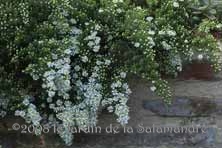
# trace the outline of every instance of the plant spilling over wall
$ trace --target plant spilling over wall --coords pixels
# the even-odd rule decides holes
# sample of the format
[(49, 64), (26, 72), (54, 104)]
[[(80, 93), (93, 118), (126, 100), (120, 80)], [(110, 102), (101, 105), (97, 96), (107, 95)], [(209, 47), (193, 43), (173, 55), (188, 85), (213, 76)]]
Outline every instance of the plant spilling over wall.
[(35, 134), (41, 134), (41, 124), (50, 126), (54, 124), (61, 124), (64, 130), (57, 131), (67, 145), (71, 145), (73, 136), (69, 129), (70, 126), (83, 128), (96, 125), (98, 113), (101, 108), (105, 108), (116, 115), (117, 121), (123, 125), (128, 123), (129, 118), (127, 102), (131, 92), (127, 83), (127, 74), (134, 73), (153, 82), (150, 89), (162, 97), (166, 103), (170, 104), (171, 92), (166, 80), (161, 79), (162, 74), (175, 75), (182, 70), (182, 61), (192, 61), (192, 59), (207, 59), (212, 65), (216, 71), (220, 70), (219, 53), (217, 42), (210, 33), (211, 28), (218, 28), (222, 26), (216, 21), (202, 20), (194, 24), (194, 15), (192, 11), (192, 1), (174, 0), (148, 2), (146, 5), (139, 6), (132, 1), (122, 0), (40, 0), (36, 1), (30, 0), (2, 0), (0, 8), (0, 114), (3, 118), (7, 113), (24, 118), (26, 122), (35, 125)]

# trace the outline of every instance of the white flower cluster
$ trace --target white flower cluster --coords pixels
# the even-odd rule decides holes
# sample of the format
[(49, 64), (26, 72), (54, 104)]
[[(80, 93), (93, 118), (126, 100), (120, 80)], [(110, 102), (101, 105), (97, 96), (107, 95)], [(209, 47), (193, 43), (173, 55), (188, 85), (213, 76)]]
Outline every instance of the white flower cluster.
[(73, 121), (74, 117), (73, 112), (72, 113), (70, 107), (68, 107), (65, 109), (67, 110), (57, 114), (57, 118), (62, 121), (62, 129), (58, 130), (58, 132), (60, 136), (64, 141), (67, 144), (65, 145), (70, 145), (72, 144), (73, 136), (71, 132), (70, 131), (70, 127), (73, 126), (74, 126), (74, 122)]
[[(105, 106), (110, 106), (107, 108), (109, 112), (114, 112), (118, 116), (117, 121), (123, 125), (127, 124), (129, 119), (128, 112), (129, 114), (129, 107), (127, 106), (127, 102), (129, 98), (131, 91), (129, 88), (127, 83), (122, 83), (122, 82), (125, 78), (126, 77), (126, 73), (125, 72), (121, 72), (120, 75), (115, 77), (117, 80), (118, 81), (114, 81), (111, 85), (112, 95), (112, 97), (108, 98), (103, 100), (102, 105)], [(114, 108), (113, 106), (114, 104)]]
[(177, 35), (177, 33), (173, 30), (167, 29), (169, 30), (161, 30), (157, 33), (160, 35), (165, 35), (172, 36), (173, 37)]
[[(49, 103), (49, 108), (53, 110), (56, 114), (57, 119), (61, 121), (63, 126), (64, 130), (58, 130), (59, 134), (63, 140), (64, 140), (67, 145), (71, 145), (72, 143), (73, 136), (69, 129), (70, 126), (76, 126), (75, 121), (75, 120), (79, 120), (74, 116), (80, 112), (77, 112), (72, 109), (76, 106), (70, 101), (70, 91), (72, 88), (72, 80), (71, 71), (72, 64), (71, 59), (72, 56), (74, 56), (79, 53), (78, 43), (77, 38), (80, 33), (81, 35), (81, 30), (75, 27), (71, 28), (69, 42), (70, 40), (70, 47), (62, 52), (64, 53), (55, 54), (57, 53), (52, 53), (52, 57), (53, 61), (47, 63), (49, 70), (44, 73), (44, 82), (42, 87), (47, 90), (48, 94), (47, 102)], [(51, 114), (48, 118), (49, 122), (56, 122), (54, 117)], [(87, 57), (83, 58), (82, 57), (82, 61), (87, 60)], [(74, 69), (81, 70), (77, 68), (76, 68)], [(57, 93), (57, 98), (56, 96)]]
[(113, 3), (123, 3), (123, 0), (113, 0)]
[(45, 72), (43, 76), (44, 78), (44, 82), (45, 82), (42, 87), (48, 90), (48, 95), (47, 102), (50, 103), (54, 100), (51, 99), (55, 96), (56, 92), (58, 92), (58, 96), (60, 96), (64, 98), (65, 99), (69, 99), (69, 92), (71, 88), (70, 83), (70, 58), (65, 56), (60, 59), (54, 59), (56, 60), (52, 62), (48, 62), (48, 67), (50, 70)]
[[(173, 7), (177, 8), (180, 7), (180, 5), (179, 2), (183, 2), (184, 0), (175, 0), (173, 1)], [(179, 2), (178, 1), (179, 1)]]
[[(103, 92), (104, 85), (107, 85), (105, 77), (106, 71), (103, 69), (107, 69), (110, 65), (112, 61), (109, 59), (99, 55), (100, 44), (100, 40), (97, 30), (100, 26), (96, 24), (94, 28), (90, 31), (90, 35), (84, 38), (85, 41), (88, 41), (87, 45), (92, 52), (82, 51), (76, 48), (76, 43), (72, 46), (76, 49), (71, 52), (68, 52), (70, 57), (69, 58), (71, 61), (71, 56), (75, 56), (76, 60), (67, 62), (70, 67), (66, 69), (68, 71), (62, 70), (69, 76), (70, 85), (72, 90), (75, 95), (69, 97), (69, 101), (64, 98), (60, 100), (50, 102), (49, 107), (54, 110), (55, 113), (58, 120), (62, 121), (63, 126), (64, 130), (60, 131), (59, 134), (68, 146), (72, 143), (73, 136), (69, 129), (70, 126), (86, 127), (87, 126), (95, 126), (97, 123), (97, 118), (101, 103), (103, 107), (107, 107), (107, 106), (115, 108), (115, 113), (118, 117), (117, 121), (122, 124), (126, 124), (128, 122), (129, 118), (128, 114), (129, 110), (126, 104), (129, 98), (130, 90), (127, 84), (123, 82), (126, 77), (126, 72), (120, 72), (119, 76), (114, 78), (117, 81), (112, 83), (110, 92), (111, 92), (112, 97), (105, 97), (108, 95)], [(63, 66), (59, 66), (53, 75), (60, 75), (61, 73), (57, 74), (60, 69), (65, 67), (63, 63)], [(55, 77), (49, 78), (50, 74), (45, 77), (45, 78), (53, 81)], [(58, 65), (55, 61), (55, 63), (47, 64), (53, 67), (53, 66)], [(87, 68), (85, 67), (89, 62), (92, 66)], [(93, 63), (92, 57), (96, 59)], [(103, 102), (110, 102), (107, 104)], [(47, 83), (51, 84), (49, 81)]]
[(2, 117), (2, 118), (6, 116), (7, 112), (2, 110), (0, 112), (0, 117)]
[(5, 117), (7, 113), (5, 110), (7, 110), (8, 105), (9, 101), (9, 100), (4, 98), (4, 97), (0, 95), (0, 117)]
[(179, 7), (179, 3), (175, 1), (174, 3), (173, 1), (173, 6), (177, 8)]
[[(102, 64), (106, 62), (98, 61), (97, 60), (97, 65), (93, 68), (93, 72), (91, 76), (89, 77), (88, 82), (81, 81), (81, 76), (76, 77), (72, 78), (76, 81), (76, 86), (79, 91), (77, 91), (77, 98), (82, 98), (82, 100), (79, 104), (65, 103), (65, 105), (62, 112), (57, 113), (57, 118), (62, 121), (64, 129), (63, 131), (59, 132), (59, 134), (64, 140), (67, 145), (71, 145), (73, 136), (69, 129), (70, 126), (76, 126), (80, 127), (95, 126), (97, 122), (97, 115), (101, 100), (102, 100), (102, 94), (103, 96), (101, 89), (102, 89), (102, 85), (100, 83), (100, 73), (102, 69)], [(54, 109), (57, 110), (57, 108)]]
[[(47, 102), (50, 103), (50, 107), (52, 110), (55, 106), (55, 104), (51, 104), (53, 103), (53, 98), (57, 95), (65, 100), (71, 99), (70, 98), (69, 92), (71, 89), (71, 78), (70, 74), (71, 70), (71, 56), (72, 56), (78, 53), (79, 51), (77, 44), (78, 44), (77, 39), (78, 35), (81, 34), (81, 30), (75, 27), (72, 27), (70, 35), (71, 35), (70, 40), (71, 46), (62, 53), (58, 54), (54, 53), (52, 53), (52, 61), (48, 62), (47, 65), (49, 70), (44, 72), (43, 77), (44, 82), (42, 86), (42, 87), (47, 90), (48, 95)], [(56, 100), (56, 105), (63, 107), (62, 106), (63, 102), (60, 100)]]
[(28, 24), (29, 22), (29, 13), (28, 8), (29, 10), (28, 3), (26, 2), (21, 2), (23, 3), (19, 3), (19, 6), (18, 4), (17, 8), (21, 14), (22, 18), (24, 24)]
[(64, 141), (67, 146), (71, 146), (72, 145), (72, 141), (74, 137), (72, 132), (70, 132), (70, 126), (63, 124), (62, 123), (62, 127), (60, 124), (60, 130), (58, 130), (58, 133), (59, 135)]
[[(97, 31), (100, 27), (96, 24), (90, 32), (90, 36), (84, 37), (84, 41), (88, 41), (87, 47), (94, 52), (81, 51), (77, 44), (77, 36), (82, 32), (73, 26), (70, 36), (70, 40), (73, 45), (62, 54), (57, 55), (54, 53), (52, 54), (53, 60), (52, 62), (48, 62), (47, 65), (49, 70), (44, 73), (44, 82), (42, 87), (47, 90), (48, 94), (47, 102), (49, 103), (49, 108), (53, 110), (56, 114), (57, 119), (62, 122), (64, 130), (60, 131), (59, 130), (59, 134), (68, 146), (72, 143), (73, 136), (69, 129), (70, 126), (86, 127), (87, 126), (96, 126), (98, 113), (102, 100), (107, 100), (103, 91), (103, 83), (106, 83), (104, 79), (105, 72), (104, 69), (107, 69), (110, 65), (112, 61), (103, 57), (99, 55), (100, 45), (100, 38)], [(128, 115), (128, 107), (125, 105), (128, 99), (128, 95), (130, 91), (127, 84), (121, 84), (120, 88), (124, 89), (123, 93), (120, 92), (123, 90), (113, 90), (113, 99), (117, 101), (115, 101), (116, 106), (115, 112), (118, 116), (118, 121), (122, 124), (126, 124), (129, 118)], [(122, 72), (120, 74), (120, 78), (123, 79), (126, 77), (126, 73)], [(93, 66), (87, 68), (84, 66), (90, 62)], [(71, 61), (71, 57), (75, 56), (76, 60)], [(91, 57), (96, 58), (95, 62), (91, 61)], [(70, 93), (75, 95), (70, 96)]]
[(151, 86), (150, 89), (152, 92), (155, 92), (157, 88), (155, 86)]
[(178, 55), (173, 55), (173, 57), (171, 59), (171, 64), (174, 66), (172, 67), (176, 67), (176, 68), (180, 73), (182, 71), (183, 65), (182, 61), (181, 56), (177, 54)]
[(41, 117), (39, 113), (36, 109), (36, 106), (34, 104), (30, 103), (28, 106), (27, 113), (26, 112), (26, 117), (27, 119), (25, 120), (30, 120), (30, 122), (31, 122), (35, 125), (37, 126), (40, 125), (40, 122), (42, 118)]
[[(97, 35), (98, 32), (97, 31), (94, 31), (91, 33), (92, 34), (88, 36), (84, 39), (88, 41), (89, 41), (87, 45), (95, 52), (98, 52), (100, 49), (100, 44), (101, 38), (98, 36)], [(97, 25), (97, 27), (94, 27), (98, 29), (101, 27)]]
[[(15, 112), (15, 116), (19, 116), (25, 119), (27, 123), (31, 123), (36, 127), (41, 127), (41, 123), (40, 123), (42, 119), (42, 118), (37, 110), (36, 106), (34, 104), (30, 103), (30, 99), (29, 98), (31, 97), (27, 96), (24, 98), (23, 105), (28, 109), (24, 110), (16, 110)], [(36, 128), (35, 133), (37, 135), (41, 134), (41, 130), (38, 130), (38, 128)]]
[(161, 43), (164, 49), (168, 50), (172, 49), (171, 45), (169, 45), (166, 41), (162, 41)]

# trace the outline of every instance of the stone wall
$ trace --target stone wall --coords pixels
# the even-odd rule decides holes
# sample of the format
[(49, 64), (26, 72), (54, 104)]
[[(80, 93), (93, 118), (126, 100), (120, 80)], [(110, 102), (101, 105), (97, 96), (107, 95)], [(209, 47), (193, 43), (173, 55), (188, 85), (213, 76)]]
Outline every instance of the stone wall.
[[(148, 148), (196, 148), (205, 147), (214, 148), (212, 147), (221, 148), (222, 146), (222, 82), (220, 78), (222, 74), (216, 75), (219, 79), (212, 81), (188, 80), (169, 80), (174, 95), (174, 99), (171, 106), (166, 106), (158, 96), (151, 92), (149, 82), (136, 77), (130, 80), (130, 85), (133, 93), (132, 93), (129, 101), (130, 111), (130, 119), (129, 124), (125, 128), (118, 125), (114, 116), (105, 111), (100, 114), (98, 126), (102, 129), (102, 133), (93, 133), (87, 134), (83, 132), (75, 136), (75, 141), (72, 147), (113, 148), (135, 148), (139, 147)], [(36, 148), (44, 146), (47, 148), (61, 148), (65, 147), (59, 137), (58, 137), (53, 134), (47, 134), (40, 138), (29, 134), (21, 134), (11, 131), (3, 132), (5, 128), (10, 130), (12, 123), (16, 122), (23, 123), (18, 119), (6, 119), (0, 122), (1, 126), (0, 142), (3, 148)], [(178, 131), (181, 127), (189, 129), (193, 127), (198, 128), (197, 132), (184, 132)], [(107, 133), (107, 128), (111, 126), (117, 128), (116, 133)], [(169, 127), (176, 131), (170, 132), (163, 132), (163, 129)], [(204, 132), (200, 130), (203, 128)]]

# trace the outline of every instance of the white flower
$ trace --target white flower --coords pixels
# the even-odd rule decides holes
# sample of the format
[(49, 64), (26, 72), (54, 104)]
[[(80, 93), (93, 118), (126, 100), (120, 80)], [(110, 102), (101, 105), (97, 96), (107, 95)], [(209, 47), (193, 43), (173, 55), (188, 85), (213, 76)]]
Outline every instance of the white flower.
[(78, 79), (78, 75), (75, 73), (71, 76), (76, 79), (77, 77)]
[(2, 118), (6, 116), (7, 113), (4, 111), (0, 111), (0, 115)]
[(170, 36), (176, 36), (176, 32), (172, 30), (168, 30), (170, 31), (167, 31), (167, 34)]
[(101, 26), (97, 24), (95, 26), (95, 30), (100, 30), (101, 28)]
[(140, 43), (137, 42), (133, 45), (137, 48), (140, 46)]
[(36, 106), (34, 104), (30, 104), (27, 110), (27, 115), (26, 115), (28, 120), (29, 120), (35, 125), (39, 125), (42, 118), (39, 113), (36, 109)]
[[(73, 27), (71, 31), (71, 34), (76, 35), (78, 35), (82, 33), (82, 30), (79, 29), (75, 27)], [(74, 39), (74, 41), (75, 41), (75, 40)]]
[(20, 111), (16, 110), (15, 112), (15, 116), (19, 116)]
[(57, 55), (53, 53), (52, 52), (52, 56), (53, 60), (56, 60), (58, 57), (58, 55)]
[(164, 35), (165, 33), (165, 31), (162, 31), (162, 30), (157, 33), (160, 35)]
[(50, 114), (48, 118), (48, 120), (52, 122), (54, 119), (54, 115), (52, 114)]
[(25, 111), (20, 111), (20, 116), (23, 117), (26, 115)]
[(122, 4), (123, 0), (113, 0), (113, 3), (116, 3), (121, 2)]
[(49, 107), (50, 109), (54, 109), (55, 108), (55, 104), (50, 104)]
[(57, 25), (59, 23), (57, 21), (53, 21), (52, 23), (53, 25)]
[(92, 73), (92, 77), (98, 77), (98, 74), (94, 72)]
[(137, 10), (141, 10), (143, 8), (141, 6), (137, 6), (136, 8)]
[(216, 28), (220, 29), (221, 27), (222, 29), (222, 24), (218, 24), (217, 26), (216, 24)]
[(94, 52), (98, 52), (100, 48), (99, 44), (98, 46), (94, 46), (93, 49)]
[(113, 38), (113, 36), (111, 35), (108, 36), (108, 41), (112, 40)]
[(72, 104), (73, 103), (69, 101), (65, 101), (65, 103), (64, 103), (66, 107), (70, 107)]
[(47, 62), (47, 66), (50, 67), (54, 66), (53, 65), (53, 63), (51, 62)]
[(84, 63), (88, 62), (88, 57), (87, 56), (83, 56), (82, 59), (82, 60)]
[(48, 97), (47, 100), (48, 103), (51, 103), (52, 102), (52, 98), (50, 97)]
[(43, 102), (41, 105), (42, 108), (45, 108), (46, 106)]
[(121, 81), (118, 80), (115, 84), (116, 87), (121, 87), (122, 84)]
[(177, 70), (181, 72), (183, 70), (182, 65), (178, 65), (177, 68)]
[(72, 24), (76, 24), (77, 23), (75, 19), (71, 18), (73, 19), (70, 19), (70, 21)]
[(174, 7), (178, 8), (179, 7), (179, 3), (178, 2), (174, 2), (173, 5)]
[(151, 89), (150, 90), (154, 92), (156, 89), (156, 88), (157, 87), (153, 86), (149, 88)]
[(55, 96), (55, 92), (53, 91), (48, 91), (48, 96), (51, 98)]
[(110, 65), (111, 63), (111, 61), (109, 60), (105, 60), (105, 65)]
[(60, 106), (64, 103), (60, 100), (57, 100), (56, 103), (59, 107)]
[(121, 72), (120, 74), (121, 78), (126, 78), (126, 73), (125, 72)]
[(165, 42), (167, 41), (162, 41), (161, 44), (162, 44), (164, 49), (169, 50), (172, 48), (168, 43)]
[(105, 11), (103, 9), (98, 9), (100, 10), (97, 12), (101, 13)]
[(16, 110), (15, 112), (15, 116), (18, 116), (25, 117), (26, 113), (23, 111)]
[(119, 7), (117, 10), (118, 13), (121, 13), (122, 11)]
[(45, 43), (41, 40), (37, 42), (40, 44), (42, 44)]
[(96, 37), (95, 40), (95, 44), (98, 45), (100, 43), (101, 39), (100, 37)]
[(51, 75), (46, 78), (48, 81), (51, 81), (55, 78), (53, 77), (55, 76)]
[(22, 103), (26, 106), (30, 104), (28, 103), (30, 103), (28, 99), (26, 99), (28, 98), (24, 99)]
[(81, 97), (79, 96), (76, 97), (77, 100), (81, 100)]
[(198, 60), (202, 60), (203, 59), (203, 55), (201, 54), (198, 55)]
[(149, 22), (151, 22), (153, 19), (153, 17), (148, 17), (145, 19)]
[(74, 67), (75, 71), (79, 71), (81, 69), (79, 65), (77, 65)]
[(153, 35), (155, 34), (155, 31), (151, 30), (149, 30), (148, 34)]
[(85, 78), (86, 77), (88, 76), (88, 73), (85, 71), (83, 71), (82, 74)]
[(63, 52), (66, 54), (70, 55), (72, 53), (71, 49), (67, 49)]
[(38, 80), (39, 78), (39, 76), (34, 74), (32, 76), (33, 80)]
[(102, 62), (100, 61), (96, 61), (96, 63), (98, 66), (102, 64)]
[(96, 44), (92, 41), (89, 41), (87, 45), (91, 48)]
[(107, 109), (110, 113), (114, 111), (114, 110), (113, 106), (109, 106)]

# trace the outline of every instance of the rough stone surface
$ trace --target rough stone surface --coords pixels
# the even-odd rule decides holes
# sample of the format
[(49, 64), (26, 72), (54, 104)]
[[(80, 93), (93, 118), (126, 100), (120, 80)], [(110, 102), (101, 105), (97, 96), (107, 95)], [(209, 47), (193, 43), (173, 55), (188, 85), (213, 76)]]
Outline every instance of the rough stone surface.
[(185, 96), (192, 97), (192, 96), (200, 98), (204, 98), (215, 99), (222, 98), (222, 81), (208, 81), (190, 80), (186, 81), (170, 80), (170, 83), (175, 96)]
[[(175, 99), (172, 106), (167, 110), (163, 103), (161, 102), (160, 98), (150, 91), (150, 86), (148, 82), (141, 79), (136, 78), (131, 80), (130, 85), (133, 93), (131, 94), (129, 102), (130, 110), (130, 120), (128, 126), (134, 129), (134, 133), (124, 133), (122, 129), (119, 134), (77, 134), (75, 137), (74, 145), (69, 148), (221, 148), (222, 146), (222, 81), (203, 81), (191, 80), (187, 81), (175, 80), (169, 80), (173, 90)], [(45, 146), (41, 145), (41, 138), (31, 135), (15, 133), (14, 131), (7, 132), (2, 129), (10, 129), (13, 123), (18, 123), (23, 124), (24, 122), (18, 119), (11, 119), (0, 120), (0, 145), (4, 148), (67, 148), (59, 137), (52, 134), (48, 134), (44, 136)], [(197, 133), (193, 134), (187, 133), (136, 133), (139, 125), (149, 128), (154, 126), (160, 128), (169, 127), (173, 127), (175, 128), (185, 126), (189, 127), (196, 126), (206, 128), (206, 133)], [(99, 117), (99, 121), (98, 125), (103, 129), (110, 125), (121, 127), (116, 121), (116, 118), (111, 114), (104, 111)]]
[(144, 108), (149, 110), (155, 113), (156, 113), (161, 116), (177, 116), (190, 117), (194, 114), (192, 112), (191, 101), (189, 99), (183, 98), (177, 98), (173, 101), (172, 105), (167, 105), (161, 100), (154, 100), (144, 101)]
[(153, 112), (161, 116), (171, 116), (176, 117), (174, 116), (185, 117), (189, 117), (204, 116), (208, 116), (212, 114), (221, 114), (222, 109), (221, 102), (222, 99), (206, 100), (206, 99), (190, 97), (191, 98), (183, 97), (176, 97), (173, 101), (171, 105), (165, 105), (163, 101), (159, 99), (151, 100), (145, 100), (143, 106), (144, 104), (144, 108)]

